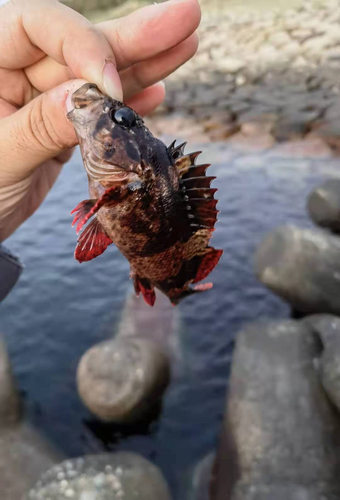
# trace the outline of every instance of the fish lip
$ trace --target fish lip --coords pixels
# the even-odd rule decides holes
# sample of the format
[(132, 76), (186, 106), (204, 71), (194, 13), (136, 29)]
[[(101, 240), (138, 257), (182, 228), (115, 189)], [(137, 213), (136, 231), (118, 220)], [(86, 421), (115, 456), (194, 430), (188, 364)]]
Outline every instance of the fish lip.
[(105, 97), (100, 91), (97, 85), (91, 83), (87, 83), (83, 85), (73, 93), (71, 99), (74, 109), (81, 109), (97, 101), (103, 100)]

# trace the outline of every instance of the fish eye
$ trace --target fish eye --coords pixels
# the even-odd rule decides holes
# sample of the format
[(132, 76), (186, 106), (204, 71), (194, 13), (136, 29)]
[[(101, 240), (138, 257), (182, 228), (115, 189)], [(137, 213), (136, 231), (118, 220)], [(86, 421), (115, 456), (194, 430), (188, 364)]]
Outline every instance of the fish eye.
[(129, 108), (125, 107), (122, 107), (112, 114), (112, 118), (120, 125), (130, 128), (131, 127), (135, 124), (136, 120), (136, 116), (133, 110)]

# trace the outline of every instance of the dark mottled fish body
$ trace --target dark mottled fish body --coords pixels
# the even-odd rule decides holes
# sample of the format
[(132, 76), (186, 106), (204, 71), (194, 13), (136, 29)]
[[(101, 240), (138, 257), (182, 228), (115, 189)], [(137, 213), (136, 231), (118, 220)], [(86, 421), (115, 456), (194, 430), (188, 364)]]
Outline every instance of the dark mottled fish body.
[(155, 299), (154, 286), (165, 293), (174, 304), (189, 294), (211, 288), (212, 284), (189, 286), (204, 279), (216, 265), (223, 251), (208, 246), (216, 219), (216, 202), (213, 195), (216, 190), (209, 187), (213, 178), (205, 175), (208, 165), (194, 165), (198, 153), (184, 155), (184, 145), (176, 147), (174, 143), (169, 147), (153, 136), (139, 116), (123, 104), (102, 95), (94, 84), (86, 84), (73, 95), (75, 108), (68, 116), (74, 125), (79, 139), (84, 165), (88, 175), (90, 199), (82, 202), (76, 207), (74, 220), (78, 232), (93, 215), (92, 221), (80, 235), (74, 256), (81, 262), (90, 260), (100, 255), (113, 241), (131, 265), (131, 273), (137, 294), (142, 293), (147, 303), (153, 305)]

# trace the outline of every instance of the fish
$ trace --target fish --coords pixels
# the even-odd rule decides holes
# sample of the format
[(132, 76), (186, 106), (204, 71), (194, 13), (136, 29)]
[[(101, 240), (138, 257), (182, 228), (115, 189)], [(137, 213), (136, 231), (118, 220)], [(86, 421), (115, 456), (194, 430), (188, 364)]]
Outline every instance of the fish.
[[(156, 299), (155, 288), (165, 294), (174, 306), (186, 296), (212, 288), (212, 283), (198, 283), (206, 278), (219, 262), (223, 250), (218, 250), (208, 245), (217, 219), (217, 201), (213, 196), (218, 189), (209, 187), (215, 177), (205, 175), (209, 164), (195, 164), (200, 151), (184, 154), (185, 143), (176, 145), (176, 140), (168, 147), (151, 133), (140, 116), (130, 107), (103, 94), (94, 83), (86, 83), (72, 95), (73, 110), (66, 115), (75, 128), (88, 181), (90, 198), (79, 203), (71, 213), (74, 217), (72, 225), (76, 225), (77, 234), (82, 231), (78, 239), (74, 255), (80, 263), (89, 261), (101, 255), (113, 242), (130, 263), (130, 273), (136, 294), (142, 294), (146, 303), (153, 307)], [(91, 218), (90, 222), (83, 231), (84, 226)]]

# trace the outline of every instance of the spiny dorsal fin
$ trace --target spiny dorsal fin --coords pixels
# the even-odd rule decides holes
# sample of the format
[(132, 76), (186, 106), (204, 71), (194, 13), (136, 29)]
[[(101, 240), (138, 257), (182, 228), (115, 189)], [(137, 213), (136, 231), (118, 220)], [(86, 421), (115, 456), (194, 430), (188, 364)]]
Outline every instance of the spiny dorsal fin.
[(212, 176), (208, 177), (204, 176), (199, 176), (201, 177), (194, 177), (190, 178), (182, 179), (182, 185), (186, 187), (186, 189), (196, 188), (205, 187), (210, 187), (211, 182), (217, 177)]
[(210, 187), (211, 182), (216, 178), (212, 176), (206, 176), (206, 172), (210, 164), (195, 165), (196, 159), (202, 151), (198, 151), (184, 155), (185, 142), (176, 147), (176, 140), (168, 147), (168, 154), (173, 160), (179, 174), (180, 180), (180, 188), (183, 195), (183, 216), (188, 217), (191, 229), (195, 232), (199, 229), (206, 228), (212, 231), (217, 220), (217, 214), (216, 205), (218, 201), (214, 199), (214, 193), (218, 190)]

